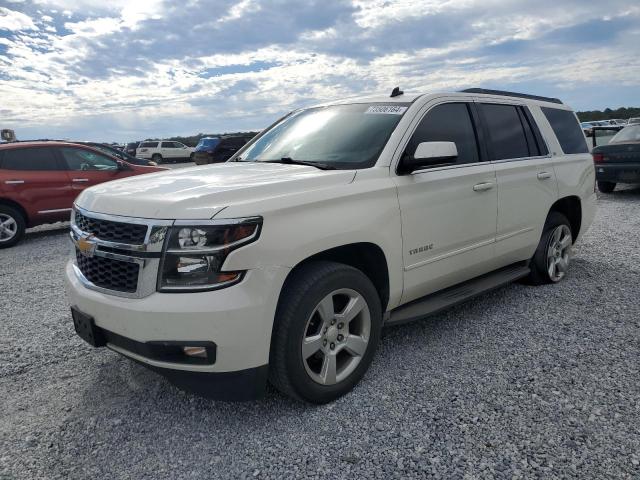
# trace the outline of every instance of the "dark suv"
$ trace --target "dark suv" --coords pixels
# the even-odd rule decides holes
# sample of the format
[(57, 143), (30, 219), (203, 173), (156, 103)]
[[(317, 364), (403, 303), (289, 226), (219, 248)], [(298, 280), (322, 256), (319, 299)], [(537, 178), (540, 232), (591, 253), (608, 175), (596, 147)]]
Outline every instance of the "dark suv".
[(202, 165), (207, 164), (224, 162), (232, 156), (250, 140), (253, 136), (230, 136), (218, 138), (203, 138), (197, 145), (193, 155), (193, 159), (197, 165)]

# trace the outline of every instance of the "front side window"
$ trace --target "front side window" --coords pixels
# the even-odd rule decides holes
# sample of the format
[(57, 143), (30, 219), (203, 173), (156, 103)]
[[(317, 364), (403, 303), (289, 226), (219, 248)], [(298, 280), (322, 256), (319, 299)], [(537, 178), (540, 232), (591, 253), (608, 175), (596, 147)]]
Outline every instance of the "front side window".
[(26, 148), (8, 149), (4, 152), (0, 166), (1, 168), (9, 170), (49, 171), (54, 170), (59, 170), (59, 166), (51, 149), (46, 147), (34, 147), (32, 148)]
[(488, 132), (489, 138), (488, 144), (490, 159), (495, 160), (522, 158), (530, 156), (527, 137), (517, 107), (513, 105), (495, 104), (481, 104), (480, 106)]
[(278, 161), (284, 158), (300, 161), (326, 164), (332, 168), (345, 169), (367, 168), (374, 165), (393, 131), (410, 104), (406, 103), (394, 103), (389, 105), (375, 104), (353, 104), (311, 108), (293, 113), (279, 122), (243, 151), (237, 161)]
[(412, 136), (404, 154), (413, 156), (418, 145), (423, 142), (446, 141), (455, 143), (459, 155), (455, 160), (455, 164), (475, 163), (479, 161), (478, 146), (474, 127), (468, 105), (464, 103), (448, 103), (439, 105), (431, 109), (422, 120)]
[(576, 117), (572, 111), (546, 107), (540, 108), (549, 122), (557, 138), (564, 153), (567, 154), (588, 153), (589, 151), (585, 137)]
[(68, 169), (75, 171), (86, 170), (111, 171), (119, 169), (116, 161), (105, 156), (92, 151), (74, 148), (61, 148), (60, 151), (66, 163)]

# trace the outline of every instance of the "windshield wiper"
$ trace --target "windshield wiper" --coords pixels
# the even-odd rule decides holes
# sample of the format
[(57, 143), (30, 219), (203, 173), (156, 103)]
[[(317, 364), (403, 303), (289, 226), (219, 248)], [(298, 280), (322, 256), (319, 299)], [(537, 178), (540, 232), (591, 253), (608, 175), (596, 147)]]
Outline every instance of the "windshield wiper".
[(275, 160), (266, 160), (265, 163), (278, 163), (285, 164), (302, 165), (315, 167), (322, 170), (334, 170), (337, 168), (334, 166), (326, 163), (309, 161), (295, 160), (290, 157), (282, 157), (281, 159)]

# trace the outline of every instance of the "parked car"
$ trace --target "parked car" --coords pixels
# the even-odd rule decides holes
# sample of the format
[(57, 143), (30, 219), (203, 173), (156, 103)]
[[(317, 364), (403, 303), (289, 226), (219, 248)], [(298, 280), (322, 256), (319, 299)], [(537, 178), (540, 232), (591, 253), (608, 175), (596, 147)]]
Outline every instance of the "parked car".
[(640, 124), (640, 117), (633, 117), (635, 118), (630, 118), (627, 123), (628, 125), (639, 124)]
[(123, 151), (129, 155), (133, 157), (137, 156), (136, 155), (136, 150), (139, 144), (139, 142), (130, 142), (125, 145)]
[(70, 213), (75, 197), (86, 188), (101, 183), (130, 176), (166, 170), (162, 168), (135, 165), (116, 159), (88, 146), (62, 142), (17, 142), (0, 144), (0, 248), (5, 248), (15, 245), (24, 236), (25, 228), (69, 219)]
[[(226, 163), (138, 178), (86, 189), (76, 201), (70, 230), (77, 249), (65, 270), (75, 329), (79, 336), (95, 347), (106, 346), (168, 377), (174, 384), (214, 398), (247, 399), (262, 395), (267, 380), (290, 397), (316, 403), (330, 402), (357, 385), (369, 367), (380, 338), (381, 327), (416, 320), (520, 278), (532, 284), (556, 284), (569, 273), (572, 246), (593, 222), (596, 201), (594, 164), (574, 112), (557, 99), (479, 89), (453, 93), (408, 95), (395, 88), (393, 94), (325, 104), (295, 111), (262, 132)], [(119, 243), (118, 257), (112, 256), (112, 241)]]
[(618, 183), (640, 184), (640, 123), (626, 127), (620, 131), (605, 145), (595, 147), (592, 151), (595, 166), (598, 189), (605, 193), (612, 193)]
[(252, 138), (251, 136), (228, 136), (220, 138), (210, 138), (202, 139), (196, 147), (194, 153), (193, 159), (197, 165), (225, 162), (230, 158)]
[(123, 150), (113, 146), (105, 144), (93, 142), (72, 142), (75, 143), (85, 145), (92, 147), (116, 158), (117, 159), (122, 160), (130, 164), (149, 166), (157, 166), (157, 163), (151, 160), (136, 157), (129, 154)]
[(590, 122), (581, 122), (580, 125), (582, 129), (585, 136), (592, 136), (594, 124)]
[(176, 162), (179, 160), (189, 160), (193, 161), (193, 154), (194, 148), (185, 145), (179, 142), (173, 141), (147, 141), (140, 143), (136, 151), (136, 157), (146, 159), (150, 159), (159, 164), (163, 162)]

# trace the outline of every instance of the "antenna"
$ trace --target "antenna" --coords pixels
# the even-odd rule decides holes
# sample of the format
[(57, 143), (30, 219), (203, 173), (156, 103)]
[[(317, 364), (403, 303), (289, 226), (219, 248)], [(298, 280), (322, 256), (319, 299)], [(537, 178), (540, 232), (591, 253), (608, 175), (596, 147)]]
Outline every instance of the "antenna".
[(398, 96), (403, 95), (404, 92), (398, 87), (395, 87), (392, 91), (391, 95), (389, 96), (392, 98)]

